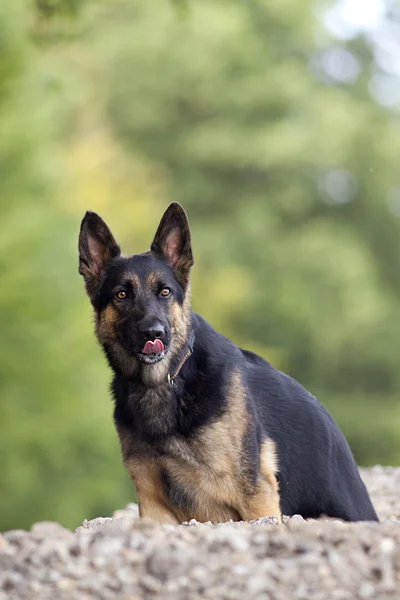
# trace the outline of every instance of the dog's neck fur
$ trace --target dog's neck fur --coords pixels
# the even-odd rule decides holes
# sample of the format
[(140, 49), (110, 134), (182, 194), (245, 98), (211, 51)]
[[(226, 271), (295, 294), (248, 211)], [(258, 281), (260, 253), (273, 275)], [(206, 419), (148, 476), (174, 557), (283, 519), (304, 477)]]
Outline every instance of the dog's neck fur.
[(134, 376), (128, 378), (116, 373), (113, 384), (118, 386), (118, 392), (115, 396), (117, 403), (124, 405), (124, 412), (129, 414), (128, 419), (137, 431), (138, 436), (159, 441), (178, 431), (181, 413), (185, 408), (182, 403), (181, 393), (182, 389), (182, 383), (178, 376), (177, 380), (172, 387), (168, 381), (168, 369), (172, 364), (176, 364), (185, 349), (185, 345), (177, 354), (168, 361), (168, 367), (158, 371), (155, 375), (150, 371), (158, 365), (140, 365), (146, 369), (136, 371)]
[[(154, 365), (147, 365), (139, 362), (136, 358), (130, 357), (131, 361), (124, 360), (123, 369), (116, 369), (113, 358), (106, 352), (109, 361), (115, 373), (114, 384), (118, 386), (119, 392), (119, 402), (122, 396), (125, 407), (133, 421), (139, 425), (142, 432), (150, 437), (161, 438), (170, 434), (176, 429), (179, 418), (180, 405), (179, 394), (181, 386), (178, 375), (177, 380), (172, 387), (167, 380), (171, 369), (176, 369), (187, 352), (192, 323), (192, 315), (190, 311), (185, 328), (185, 334), (181, 329), (174, 339), (168, 356)], [(120, 364), (121, 355), (118, 356)]]
[(176, 429), (178, 402), (175, 391), (169, 386), (167, 382), (161, 384), (156, 387), (147, 387), (142, 383), (131, 381), (128, 382), (126, 389), (126, 396), (124, 400), (125, 406), (131, 415), (134, 427), (141, 434), (145, 434), (146, 437), (160, 439), (170, 434)]

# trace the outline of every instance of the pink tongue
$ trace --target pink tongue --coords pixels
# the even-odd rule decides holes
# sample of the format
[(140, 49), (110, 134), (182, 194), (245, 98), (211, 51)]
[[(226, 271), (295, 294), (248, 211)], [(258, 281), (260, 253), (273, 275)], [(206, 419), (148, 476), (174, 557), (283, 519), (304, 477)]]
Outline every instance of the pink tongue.
[(147, 341), (145, 345), (142, 350), (142, 353), (147, 354), (156, 354), (160, 353), (165, 350), (164, 349), (164, 345), (162, 341), (158, 339), (157, 338), (154, 342), (152, 341)]

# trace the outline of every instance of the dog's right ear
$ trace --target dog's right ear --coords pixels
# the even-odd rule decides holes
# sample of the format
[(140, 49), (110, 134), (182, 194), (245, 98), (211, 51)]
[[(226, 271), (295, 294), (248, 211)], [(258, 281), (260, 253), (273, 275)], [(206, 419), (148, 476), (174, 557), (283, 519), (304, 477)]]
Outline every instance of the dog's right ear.
[(92, 297), (99, 284), (106, 265), (109, 260), (120, 255), (121, 251), (110, 230), (101, 217), (94, 212), (87, 211), (82, 221), (79, 236), (79, 273), (84, 277), (86, 289), (89, 296)]

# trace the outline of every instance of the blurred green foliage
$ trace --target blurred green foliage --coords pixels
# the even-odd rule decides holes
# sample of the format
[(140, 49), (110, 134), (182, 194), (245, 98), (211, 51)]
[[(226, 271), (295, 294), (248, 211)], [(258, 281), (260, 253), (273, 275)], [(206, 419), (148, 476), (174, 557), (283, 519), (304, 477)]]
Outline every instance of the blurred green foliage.
[(0, 290), (0, 452), (4, 459), (0, 475), (0, 529), (28, 526), (37, 519), (55, 519), (73, 528), (85, 518), (106, 515), (132, 499), (134, 491), (122, 466), (108, 391), (109, 372), (94, 339), (90, 307), (77, 271), (76, 241), (80, 220), (87, 207), (101, 213), (126, 251), (139, 252), (147, 249), (162, 212), (171, 200), (179, 200), (189, 212), (194, 240), (193, 304), (214, 326), (238, 343), (255, 350), (317, 394), (343, 428), (360, 464), (400, 462), (400, 427), (398, 349), (400, 338), (400, 258), (399, 112), (371, 95), (371, 80), (384, 73), (372, 37), (362, 36), (346, 41), (335, 39), (324, 29), (320, 16), (325, 7), (309, 0), (206, 0), (187, 2), (111, 0), (78, 2), (69, 0), (16, 0), (0, 6), (0, 215), (1, 219)]

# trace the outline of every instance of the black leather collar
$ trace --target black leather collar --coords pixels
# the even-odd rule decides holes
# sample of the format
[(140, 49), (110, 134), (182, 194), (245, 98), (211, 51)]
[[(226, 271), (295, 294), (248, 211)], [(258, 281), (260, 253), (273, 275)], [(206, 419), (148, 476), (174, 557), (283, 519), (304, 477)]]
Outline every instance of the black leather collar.
[(167, 376), (169, 385), (172, 387), (176, 378), (187, 359), (190, 357), (194, 350), (195, 335), (193, 330), (191, 330), (188, 339), (187, 343), (181, 352), (179, 356), (171, 367), (170, 371)]

